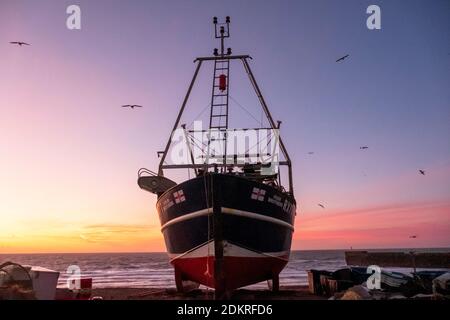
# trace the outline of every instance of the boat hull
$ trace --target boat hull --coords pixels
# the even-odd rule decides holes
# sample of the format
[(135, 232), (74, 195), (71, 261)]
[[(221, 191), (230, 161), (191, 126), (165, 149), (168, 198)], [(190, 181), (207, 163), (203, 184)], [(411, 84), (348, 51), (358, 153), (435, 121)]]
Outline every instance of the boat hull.
[(292, 238), (296, 207), (294, 198), (287, 193), (263, 183), (232, 175), (222, 174), (208, 174), (203, 177), (194, 178), (177, 185), (160, 196), (157, 203), (157, 208), (168, 253), (179, 280), (188, 280), (214, 288), (227, 291), (269, 279), (276, 279), (288, 261)]

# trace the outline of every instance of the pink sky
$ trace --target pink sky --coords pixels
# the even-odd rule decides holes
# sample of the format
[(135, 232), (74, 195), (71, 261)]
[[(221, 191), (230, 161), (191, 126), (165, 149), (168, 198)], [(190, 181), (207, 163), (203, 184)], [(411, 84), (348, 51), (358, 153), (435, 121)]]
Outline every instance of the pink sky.
[[(314, 215), (309, 215), (305, 217), (298, 216), (298, 221), (296, 225), (296, 233), (294, 237), (294, 247), (314, 249), (322, 249), (324, 242), (330, 244), (329, 249), (368, 248), (395, 248), (418, 247), (448, 247), (450, 230), (450, 203), (430, 203), (426, 204), (404, 205), (377, 207), (350, 210), (346, 211), (338, 210), (325, 214), (318, 212)], [(414, 234), (418, 238), (409, 238)]]

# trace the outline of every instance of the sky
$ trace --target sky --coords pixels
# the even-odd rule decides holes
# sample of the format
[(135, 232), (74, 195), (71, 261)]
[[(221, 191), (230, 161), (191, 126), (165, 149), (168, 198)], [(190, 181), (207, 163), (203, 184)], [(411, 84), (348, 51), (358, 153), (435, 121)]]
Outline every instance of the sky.
[[(252, 69), (275, 119), (283, 120), (281, 133), (293, 162), (295, 196), (298, 204), (292, 249), (450, 247), (450, 2), (446, 0), (377, 1), (286, 0), (274, 1), (190, 1), (42, 0), (0, 0), (0, 253), (27, 252), (112, 252), (165, 251), (155, 206), (156, 197), (137, 187), (137, 170), (143, 166), (156, 171), (158, 164), (156, 152), (164, 148), (195, 68), (194, 57), (210, 55), (218, 44), (213, 37), (212, 16), (231, 16), (231, 37), (227, 42), (235, 54), (250, 54)], [(254, 108), (258, 103), (239, 66), (232, 66), (230, 93), (240, 104)], [(194, 88), (191, 117), (210, 100), (211, 70), (207, 68), (199, 75), (199, 84)], [(68, 30), (66, 8), (73, 3), (81, 7), (81, 30)], [(381, 30), (369, 30), (366, 25), (368, 5), (381, 7)], [(128, 103), (145, 105), (142, 109), (129, 110), (119, 107)], [(9, 41), (28, 41), (32, 46), (12, 46)], [(351, 55), (341, 63), (334, 62), (346, 54)]]

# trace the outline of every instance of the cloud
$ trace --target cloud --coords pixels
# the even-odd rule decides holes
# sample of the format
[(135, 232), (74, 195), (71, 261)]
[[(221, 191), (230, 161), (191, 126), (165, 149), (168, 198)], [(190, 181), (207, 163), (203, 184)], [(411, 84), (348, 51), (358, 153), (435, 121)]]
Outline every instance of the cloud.
[[(418, 204), (396, 204), (388, 206), (369, 207), (350, 210), (336, 210), (329, 214), (323, 214), (315, 216), (304, 216), (298, 215), (296, 221), (296, 231), (294, 235), (294, 246), (302, 248), (328, 248), (363, 247), (405, 247), (416, 246), (429, 247), (450, 245), (450, 203), (420, 203)], [(415, 234), (419, 235), (417, 239), (410, 239), (409, 236)]]
[[(325, 211), (317, 211), (323, 214), (306, 214), (303, 218), (301, 214), (297, 216), (304, 222), (307, 221), (312, 221), (328, 219), (354, 219), (361, 220), (361, 218), (368, 219), (382, 215), (386, 217), (391, 217), (397, 220), (401, 218), (410, 219), (413, 217), (421, 217), (429, 220), (437, 214), (439, 215), (439, 218), (444, 217), (450, 220), (450, 202), (424, 202), (420, 203), (406, 204), (408, 203), (391, 204), (379, 206), (372, 206), (348, 209), (332, 209)], [(433, 213), (427, 216), (423, 213)], [(395, 213), (395, 216), (390, 214)]]
[(93, 243), (104, 242), (115, 242), (130, 241), (131, 239), (146, 238), (150, 238), (155, 231), (159, 231), (159, 227), (155, 225), (148, 225), (126, 224), (96, 224), (94, 225), (88, 225), (83, 227), (80, 231), (79, 238), (85, 241)]

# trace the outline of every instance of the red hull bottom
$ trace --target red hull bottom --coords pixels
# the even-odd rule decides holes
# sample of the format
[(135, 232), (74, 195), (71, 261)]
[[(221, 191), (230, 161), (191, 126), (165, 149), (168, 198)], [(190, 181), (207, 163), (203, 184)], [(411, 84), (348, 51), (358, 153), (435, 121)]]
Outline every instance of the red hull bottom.
[(288, 254), (283, 252), (276, 255), (272, 254), (256, 253), (236, 246), (232, 246), (228, 244), (225, 247), (222, 263), (223, 276), (221, 280), (215, 278), (215, 263), (214, 250), (207, 253), (204, 247), (175, 258), (170, 262), (174, 265), (177, 281), (184, 280), (188, 280), (213, 288), (219, 288), (228, 291), (241, 287), (267, 280), (274, 280), (274, 286), (278, 286), (278, 276), (287, 263)]

